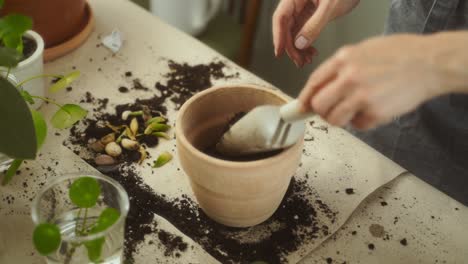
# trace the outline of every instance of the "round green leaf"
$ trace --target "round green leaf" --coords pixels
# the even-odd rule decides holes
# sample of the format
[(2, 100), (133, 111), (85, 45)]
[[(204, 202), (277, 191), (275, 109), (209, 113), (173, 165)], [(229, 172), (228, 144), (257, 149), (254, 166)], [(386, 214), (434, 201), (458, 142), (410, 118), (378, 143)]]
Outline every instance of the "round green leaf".
[(81, 208), (88, 208), (93, 207), (96, 203), (99, 196), (101, 192), (100, 185), (96, 179), (89, 177), (81, 177), (73, 182), (69, 190), (69, 196), (72, 202), (76, 205)]
[[(2, 17), (0, 24), (0, 28), (1, 28), (3, 34), (13, 34), (18, 36), (22, 36), (26, 31), (32, 28), (32, 20), (30, 17), (18, 14), (12, 14)], [(13, 48), (17, 48), (15, 47), (10, 47)]]
[(101, 232), (112, 226), (119, 219), (120, 215), (119, 211), (113, 208), (105, 208), (101, 213), (97, 221), (96, 226), (91, 229), (90, 233), (96, 233)]
[(61, 236), (59, 228), (55, 224), (44, 223), (37, 226), (36, 227), (33, 233), (33, 242), (36, 249), (41, 255), (48, 255), (52, 253), (58, 249), (60, 245), (61, 241)]
[(15, 49), (14, 49), (7, 47), (0, 47), (0, 66), (2, 66), (8, 68), (13, 68), (17, 66), (20, 61), (22, 57), (22, 55)]
[(31, 109), (32, 116), (34, 124), (36, 136), (37, 145), (38, 149), (41, 147), (45, 140), (47, 135), (47, 126), (46, 122), (43, 117), (43, 115), (39, 112)]
[(57, 92), (67, 87), (68, 86), (81, 75), (79, 71), (74, 71), (64, 76), (52, 85), (49, 89), (50, 92)]
[(97, 239), (85, 242), (84, 244), (88, 252), (88, 259), (93, 262), (97, 263), (100, 262), (102, 250), (102, 246), (104, 245), (105, 239), (106, 238), (102, 237)]
[(87, 115), (87, 111), (79, 106), (77, 105), (71, 104), (67, 104), (63, 106), (62, 106), (54, 115), (51, 120), (51, 122), (53, 126), (59, 129), (69, 128), (70, 127), (77, 122), (83, 118)]

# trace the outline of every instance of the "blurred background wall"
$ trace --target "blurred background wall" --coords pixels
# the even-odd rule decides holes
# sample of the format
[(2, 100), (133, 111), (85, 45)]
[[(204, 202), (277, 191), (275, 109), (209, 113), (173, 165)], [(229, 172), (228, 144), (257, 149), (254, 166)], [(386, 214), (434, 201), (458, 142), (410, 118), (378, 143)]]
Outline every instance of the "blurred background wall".
[[(345, 17), (333, 22), (323, 31), (318, 40), (314, 45), (319, 51), (319, 55), (312, 64), (300, 69), (299, 69), (285, 56), (279, 59), (274, 58), (273, 52), (271, 28), (271, 21), (272, 15), (279, 1), (277, 0), (263, 0), (257, 17), (256, 26), (252, 50), (251, 62), (247, 68), (257, 75), (281, 89), (292, 96), (296, 96), (312, 71), (325, 59), (331, 55), (340, 47), (346, 44), (358, 42), (369, 37), (381, 34), (384, 28), (384, 24), (386, 19), (390, 1), (386, 0), (361, 0), (361, 2), (352, 13)], [(132, 0), (143, 7), (148, 9), (149, 5), (148, 0)], [(212, 23), (216, 25), (214, 30), (223, 31), (222, 27), (218, 26), (222, 23)], [(221, 12), (220, 17), (228, 15)]]

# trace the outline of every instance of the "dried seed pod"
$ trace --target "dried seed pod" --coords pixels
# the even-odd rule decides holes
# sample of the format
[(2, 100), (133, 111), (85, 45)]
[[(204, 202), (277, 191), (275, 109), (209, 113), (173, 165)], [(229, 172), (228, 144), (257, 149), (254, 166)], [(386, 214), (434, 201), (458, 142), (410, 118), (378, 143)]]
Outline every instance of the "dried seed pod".
[(133, 140), (136, 140), (135, 134), (134, 136), (131, 130), (127, 125), (125, 128), (125, 130), (126, 136)]
[(140, 164), (147, 158), (147, 154), (145, 148), (141, 146), (140, 146), (139, 150), (137, 151), (139, 151), (141, 155), (140, 154), (140, 159), (138, 163)]
[(106, 121), (105, 126), (109, 128), (116, 133), (120, 133), (120, 130), (125, 126), (123, 125), (115, 126), (111, 124), (108, 121), (107, 123)]
[(104, 145), (106, 145), (110, 143), (115, 141), (115, 133), (111, 133), (107, 135), (100, 139), (101, 143)]
[(126, 138), (123, 138), (121, 142), (121, 144), (124, 149), (131, 150), (135, 150), (139, 149), (140, 146), (138, 142), (136, 141), (131, 140)]
[(94, 142), (90, 144), (89, 143), (89, 148), (95, 152), (100, 153), (104, 151), (105, 149), (105, 145), (100, 141), (96, 141)]
[(145, 122), (151, 119), (152, 118), (151, 114), (151, 110), (146, 106), (144, 104), (142, 108), (143, 114), (143, 119)]
[(105, 165), (111, 165), (115, 164), (115, 159), (109, 155), (101, 154), (102, 155), (98, 155), (95, 159), (95, 163), (100, 166)]
[(105, 150), (107, 154), (113, 157), (117, 157), (122, 154), (122, 149), (118, 144), (114, 142), (110, 142), (110, 143), (106, 145)]
[(130, 129), (133, 135), (136, 135), (138, 131), (139, 126), (138, 123), (137, 119), (135, 118), (134, 117), (131, 121), (130, 125)]

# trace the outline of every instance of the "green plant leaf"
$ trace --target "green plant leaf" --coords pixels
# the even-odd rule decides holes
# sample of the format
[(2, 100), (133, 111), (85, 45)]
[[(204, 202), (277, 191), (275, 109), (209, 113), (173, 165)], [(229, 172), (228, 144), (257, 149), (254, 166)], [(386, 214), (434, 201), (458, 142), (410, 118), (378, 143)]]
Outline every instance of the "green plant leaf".
[(0, 66), (8, 68), (13, 68), (17, 66), (20, 61), (22, 57), (22, 55), (15, 49), (14, 49), (7, 47), (0, 47)]
[(0, 8), (2, 8), (4, 4), (4, 0), (0, 0)]
[(168, 134), (164, 132), (153, 132), (151, 135), (155, 136), (159, 138), (163, 138), (167, 140), (170, 140), (170, 138)]
[(16, 173), (16, 172), (21, 165), (23, 161), (24, 160), (19, 159), (15, 159), (10, 165), (7, 171), (4, 176), (2, 181), (2, 185), (4, 185), (8, 184)]
[[(20, 37), (28, 30), (32, 28), (32, 19), (29, 17), (24, 15), (16, 14), (10, 14), (8, 15), (3, 17), (0, 21), (0, 31), (2, 35), (13, 35), (20, 36)], [(15, 47), (10, 47), (13, 48), (17, 48)]]
[(9, 33), (10, 34), (6, 34), (2, 37), (3, 43), (6, 47), (13, 48), (20, 54), (23, 54), (22, 35), (18, 35)]
[(30, 93), (25, 90), (21, 90), (20, 93), (24, 100), (30, 104), (34, 104), (35, 102), (33, 98), (30, 94)]
[(91, 177), (84, 176), (78, 179), (73, 182), (69, 190), (69, 197), (74, 204), (81, 208), (88, 208), (93, 207), (96, 203), (99, 196), (101, 192), (101, 187), (97, 180)]
[(4, 46), (17, 50), (22, 55), (23, 48), (22, 35), (28, 30), (32, 28), (32, 19), (26, 16), (17, 14), (11, 14), (3, 17), (0, 21), (0, 33)]
[(101, 213), (96, 223), (96, 224), (90, 231), (91, 234), (101, 232), (112, 226), (119, 219), (120, 215), (119, 211), (114, 208), (105, 208)]
[(35, 110), (31, 109), (32, 116), (34, 124), (35, 129), (36, 139), (38, 149), (42, 146), (46, 138), (47, 134), (47, 125), (42, 113), (39, 112)]
[(49, 89), (50, 92), (57, 92), (67, 87), (75, 80), (80, 76), (80, 72), (78, 71), (73, 71), (64, 76), (52, 85)]
[[(101, 232), (112, 226), (119, 219), (120, 215), (119, 211), (113, 208), (105, 208), (101, 213), (97, 221), (95, 226), (90, 230), (90, 234), (93, 234)], [(97, 239), (84, 243), (87, 249), (88, 253), (88, 257), (90, 261), (97, 262), (99, 261), (101, 257), (102, 247), (105, 241), (105, 236)]]
[(158, 123), (152, 122), (154, 123), (149, 124), (146, 128), (144, 132), (144, 134), (148, 135), (152, 133), (153, 132), (165, 132), (171, 128), (172, 127), (166, 124)]
[(164, 152), (160, 155), (159, 156), (155, 162), (154, 161), (153, 168), (157, 168), (161, 167), (167, 163), (172, 159), (172, 155), (168, 152)]
[(153, 123), (162, 123), (166, 121), (164, 117), (158, 116), (159, 117), (154, 117), (150, 119), (147, 122), (146, 120), (146, 124), (147, 126)]
[(79, 106), (74, 104), (66, 104), (61, 107), (54, 115), (51, 120), (51, 122), (53, 126), (59, 129), (69, 128), (70, 127), (77, 122), (82, 119), (87, 115), (87, 111)]
[(0, 77), (0, 122), (1, 126), (0, 133), (0, 152), (10, 157), (18, 159), (34, 159), (37, 151), (37, 145), (34, 125), (31, 112), (29, 109), (27, 104), (22, 97), (20, 93), (14, 85), (4, 78)]
[(105, 237), (102, 237), (100, 238), (85, 242), (84, 244), (86, 248), (88, 253), (88, 257), (90, 261), (95, 262), (95, 263), (100, 262), (101, 255), (103, 246), (105, 241)]
[(48, 255), (54, 252), (59, 248), (61, 241), (61, 236), (59, 228), (56, 225), (48, 223), (42, 223), (37, 226), (34, 230), (33, 235), (33, 242), (36, 249), (41, 255)]

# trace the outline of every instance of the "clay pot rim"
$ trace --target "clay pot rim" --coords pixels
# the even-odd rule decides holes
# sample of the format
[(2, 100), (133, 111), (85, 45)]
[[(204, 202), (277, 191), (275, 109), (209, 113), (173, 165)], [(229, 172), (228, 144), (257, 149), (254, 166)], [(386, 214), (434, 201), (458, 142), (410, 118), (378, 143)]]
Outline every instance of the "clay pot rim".
[(44, 46), (45, 46), (43, 38), (36, 32), (32, 30), (29, 30), (25, 32), (24, 37), (26, 37), (30, 38), (35, 41), (37, 46), (33, 54), (24, 60), (18, 63), (18, 65), (14, 68), (18, 69), (21, 69), (27, 67), (31, 64), (36, 60), (40, 58), (44, 51)]
[(44, 61), (45, 63), (53, 61), (62, 57), (72, 52), (78, 48), (85, 43), (91, 34), (94, 28), (95, 22), (95, 14), (88, 1), (86, 1), (85, 6), (85, 12), (87, 19), (84, 26), (74, 35), (62, 42), (55, 45), (49, 47), (44, 50)]
[(181, 126), (182, 118), (190, 105), (200, 98), (219, 90), (234, 88), (243, 88), (259, 90), (273, 95), (284, 101), (286, 103), (292, 99), (286, 95), (274, 90), (270, 88), (267, 88), (252, 84), (234, 84), (232, 85), (217, 85), (198, 93), (193, 96), (183, 104), (178, 113), (176, 124), (176, 139), (191, 153), (200, 159), (208, 163), (209, 163), (224, 167), (237, 168), (243, 168), (245, 169), (262, 166), (267, 166), (270, 164), (274, 164), (280, 161), (286, 156), (293, 155), (297, 148), (302, 145), (302, 140), (300, 140), (295, 144), (276, 155), (263, 159), (251, 161), (230, 161), (216, 158), (204, 153), (192, 145), (188, 140), (184, 134)]

